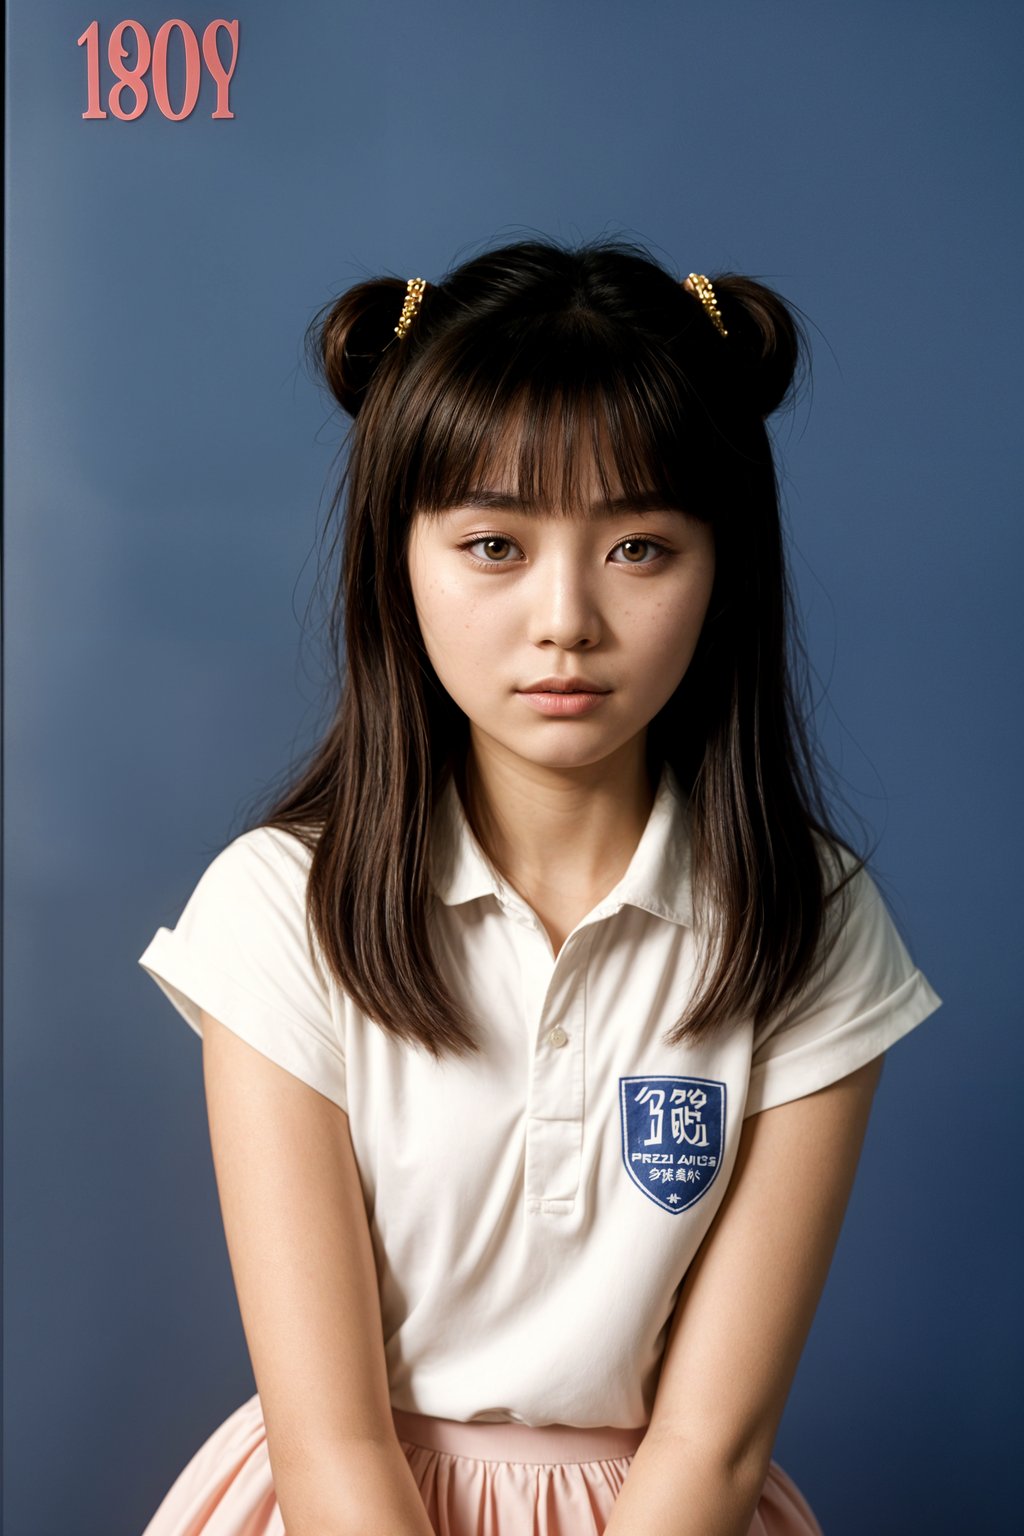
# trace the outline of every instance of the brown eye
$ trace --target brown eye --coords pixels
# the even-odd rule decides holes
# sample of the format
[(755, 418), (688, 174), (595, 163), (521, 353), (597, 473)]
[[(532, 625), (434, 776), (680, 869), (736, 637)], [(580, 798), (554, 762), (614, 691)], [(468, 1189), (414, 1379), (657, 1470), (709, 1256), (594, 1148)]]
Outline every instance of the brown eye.
[(622, 552), (624, 560), (617, 560), (612, 563), (628, 563), (640, 566), (652, 567), (661, 564), (669, 559), (670, 551), (658, 541), (648, 537), (634, 536), (621, 540), (615, 547), (615, 553)]
[[(489, 565), (493, 567), (503, 564), (514, 564), (508, 553), (515, 547), (514, 541), (504, 535), (478, 536), (458, 546), (479, 566)], [(485, 551), (482, 557), (473, 552), (481, 548)]]

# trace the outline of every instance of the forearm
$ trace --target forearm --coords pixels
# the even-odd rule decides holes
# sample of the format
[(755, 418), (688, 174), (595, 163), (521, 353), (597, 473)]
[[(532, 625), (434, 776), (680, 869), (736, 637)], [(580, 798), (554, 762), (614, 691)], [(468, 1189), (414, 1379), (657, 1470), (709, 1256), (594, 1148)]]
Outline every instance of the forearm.
[(354, 1442), (325, 1461), (274, 1470), (275, 1488), (288, 1536), (435, 1536), (406, 1457), (397, 1440)]
[(605, 1536), (748, 1536), (767, 1469), (742, 1470), (730, 1467), (727, 1462), (678, 1438), (649, 1436), (639, 1445), (605, 1531)]

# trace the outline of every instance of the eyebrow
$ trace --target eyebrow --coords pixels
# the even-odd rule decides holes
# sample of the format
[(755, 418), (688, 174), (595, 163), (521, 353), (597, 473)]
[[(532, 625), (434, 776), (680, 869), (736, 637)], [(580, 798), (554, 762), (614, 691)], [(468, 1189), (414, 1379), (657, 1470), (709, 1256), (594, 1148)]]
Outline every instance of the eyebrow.
[[(448, 511), (464, 508), (518, 512), (528, 515), (538, 515), (542, 510), (536, 502), (513, 493), (481, 488), (472, 488), (444, 509)], [(623, 513), (640, 514), (658, 511), (675, 511), (687, 516), (686, 509), (674, 504), (657, 490), (650, 490), (637, 495), (608, 498), (591, 503), (590, 512), (598, 517), (613, 517)]]

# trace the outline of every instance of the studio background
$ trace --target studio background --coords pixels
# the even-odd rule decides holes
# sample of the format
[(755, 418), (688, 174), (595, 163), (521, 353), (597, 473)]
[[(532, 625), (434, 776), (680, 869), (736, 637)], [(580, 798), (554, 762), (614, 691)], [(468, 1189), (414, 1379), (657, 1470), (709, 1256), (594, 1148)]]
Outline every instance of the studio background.
[[(190, 117), (87, 120), (86, 27), (98, 20), (104, 97), (106, 41), (123, 9), (19, 0), (8, 6), (4, 757), (5, 1536), (136, 1536), (199, 1443), (254, 1390), (219, 1218), (203, 1099), (200, 1044), (136, 963), (157, 925), (172, 922), (207, 861), (240, 828), (247, 806), (314, 736), (320, 716), (320, 653), (305, 616), (342, 425), (303, 368), (302, 335), (316, 308), (352, 282), (379, 273), (437, 279), (454, 259), (535, 232), (569, 241), (608, 233), (641, 239), (676, 272), (738, 270), (773, 283), (812, 321), (814, 387), (777, 426), (791, 559), (816, 680), (818, 726), (847, 798), (879, 845), (872, 865), (915, 958), (945, 1003), (889, 1055), (843, 1235), (775, 1447), (831, 1536), (993, 1536), (1016, 1529), (1010, 1448), (1020, 1446), (1021, 1280), (1018, 991), (1021, 728), (1013, 666), (1021, 631), (1020, 392), (1020, 9), (1009, 4), (873, 4), (584, 0), (401, 0), (238, 0), (239, 49), (227, 120), (216, 120), (209, 77)], [(146, 4), (129, 12), (153, 37), (171, 13), (201, 32), (219, 13)], [(171, 44), (170, 96), (181, 101), (180, 37)]]

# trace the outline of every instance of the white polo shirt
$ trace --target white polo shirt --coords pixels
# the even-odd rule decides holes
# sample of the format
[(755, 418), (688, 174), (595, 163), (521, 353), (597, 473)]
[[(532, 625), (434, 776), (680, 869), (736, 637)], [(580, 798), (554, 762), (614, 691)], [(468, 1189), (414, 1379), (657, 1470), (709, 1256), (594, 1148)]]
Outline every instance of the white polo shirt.
[(306, 939), (304, 904), (309, 854), (292, 834), (262, 827), (240, 835), (208, 864), (174, 928), (160, 927), (139, 961), (198, 1034), (200, 1007), (348, 1113), (376, 1257), (391, 1401), (398, 1408), (461, 1420), (632, 1427), (648, 1423), (677, 1289), (729, 1184), (744, 1116), (822, 1088), (882, 1052), (940, 1006), (941, 1000), (911, 959), (868, 873), (854, 877), (851, 912), (818, 982), (788, 1012), (756, 1033), (745, 1017), (709, 1043), (669, 1046), (662, 1039), (682, 1013), (696, 980), (684, 794), (666, 765), (643, 835), (619, 884), (572, 930), (557, 958), (533, 910), (497, 873), (473, 835), (453, 782), (438, 804), (432, 871), (439, 898), (431, 920), (444, 972), (474, 1019), (482, 1049), (474, 1058), (434, 1061), (426, 1050), (394, 1040), (365, 1017), (337, 984), (317, 977)]

